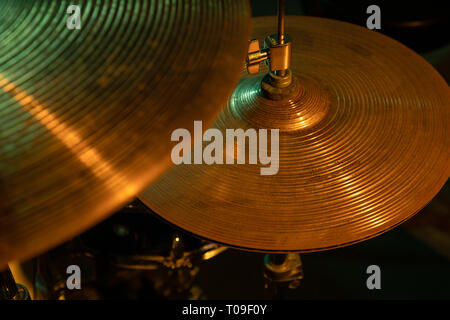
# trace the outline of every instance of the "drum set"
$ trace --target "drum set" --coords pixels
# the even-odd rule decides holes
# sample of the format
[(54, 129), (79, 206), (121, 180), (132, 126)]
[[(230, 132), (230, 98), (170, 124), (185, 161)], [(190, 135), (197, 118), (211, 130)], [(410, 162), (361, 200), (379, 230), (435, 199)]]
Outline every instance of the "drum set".
[[(72, 31), (60, 24), (70, 1), (7, 0), (0, 2), (0, 148), (0, 290), (5, 299), (29, 299), (26, 288), (15, 283), (7, 264), (16, 261), (32, 261), (33, 299), (91, 299), (116, 298), (125, 289), (129, 298), (156, 297), (202, 299), (202, 290), (194, 284), (201, 263), (231, 248), (265, 253), (264, 274), (269, 288), (282, 283), (296, 289), (304, 275), (300, 253), (335, 249), (373, 238), (405, 222), (432, 200), (446, 182), (450, 172), (450, 90), (442, 76), (418, 54), (385, 35), (345, 22), (308, 16), (285, 16), (284, 0), (278, 0), (278, 16), (252, 18), (247, 0), (161, 2), (156, 0), (89, 2), (83, 9), (81, 29)], [(173, 164), (171, 133), (180, 128), (191, 128), (195, 121), (202, 121), (204, 130), (211, 128), (226, 136), (228, 129), (257, 130), (266, 129), (279, 131), (278, 173), (262, 176), (259, 165), (238, 162)], [(69, 290), (66, 285), (68, 265), (82, 265), (83, 290)], [(251, 152), (250, 143), (236, 143), (231, 156), (237, 159), (239, 151)], [(193, 142), (191, 159), (196, 156)]]

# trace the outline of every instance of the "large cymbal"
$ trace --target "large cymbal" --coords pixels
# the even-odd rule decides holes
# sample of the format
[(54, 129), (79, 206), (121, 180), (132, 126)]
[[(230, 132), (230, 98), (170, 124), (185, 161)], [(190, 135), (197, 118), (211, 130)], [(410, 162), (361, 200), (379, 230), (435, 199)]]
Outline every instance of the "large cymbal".
[[(166, 220), (188, 231), (205, 238), (239, 248), (269, 252), (312, 251), (329, 249), (347, 245), (373, 237), (398, 225), (413, 215), (432, 199), (448, 178), (450, 167), (449, 149), (450, 97), (449, 87), (438, 73), (421, 57), (396, 41), (378, 33), (347, 23), (320, 18), (286, 17), (286, 31), (293, 40), (292, 72), (297, 76), (302, 88), (296, 97), (284, 102), (269, 101), (260, 96), (260, 82), (262, 76), (244, 77), (236, 89), (230, 101), (213, 126), (223, 131), (227, 128), (280, 128), (280, 167), (277, 175), (260, 175), (260, 165), (219, 165), (181, 165), (174, 167), (139, 196), (142, 201)], [(255, 38), (261, 39), (272, 31), (277, 24), (275, 17), (253, 18)]]
[(151, 0), (125, 1), (119, 0), (82, 2), (81, 30), (70, 30), (66, 27), (67, 11), (71, 1), (1, 0), (0, 6), (0, 266), (9, 260), (29, 257), (78, 233), (97, 222), (132, 198), (170, 166), (170, 134), (174, 129), (186, 126), (199, 119), (210, 123), (224, 105), (238, 81), (245, 57), (250, 28), (250, 14), (247, 0), (195, 1), (168, 1)]

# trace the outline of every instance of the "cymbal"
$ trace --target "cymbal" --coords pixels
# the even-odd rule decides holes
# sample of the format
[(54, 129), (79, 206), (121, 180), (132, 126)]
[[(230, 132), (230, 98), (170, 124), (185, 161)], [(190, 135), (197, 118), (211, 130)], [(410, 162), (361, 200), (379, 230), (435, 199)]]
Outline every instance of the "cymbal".
[[(274, 175), (260, 175), (260, 165), (244, 164), (181, 164), (168, 171), (140, 195), (139, 199), (167, 221), (201, 237), (236, 248), (266, 252), (303, 252), (325, 250), (352, 244), (378, 235), (398, 225), (416, 213), (433, 198), (448, 178), (450, 170), (449, 145), (450, 92), (447, 83), (424, 59), (398, 42), (381, 34), (347, 23), (322, 18), (287, 16), (286, 31), (292, 39), (291, 71), (299, 81), (298, 94), (288, 100), (274, 101), (263, 98), (260, 85), (263, 75), (243, 77), (228, 103), (212, 126), (223, 132), (228, 128), (268, 128), (279, 129), (279, 172)], [(277, 26), (276, 17), (253, 18), (254, 37), (261, 40)]]
[(63, 241), (93, 225), (134, 197), (171, 165), (169, 140), (171, 132), (177, 128), (186, 126), (195, 119), (210, 123), (223, 107), (238, 82), (246, 52), (250, 28), (250, 9), (246, 0), (192, 1), (167, 2), (155, 0), (123, 1), (87, 1), (80, 8), (80, 29), (68, 29), (75, 20), (76, 10), (68, 11), (71, 1), (5, 0), (0, 3), (0, 158), (0, 266), (11, 260), (29, 257)]

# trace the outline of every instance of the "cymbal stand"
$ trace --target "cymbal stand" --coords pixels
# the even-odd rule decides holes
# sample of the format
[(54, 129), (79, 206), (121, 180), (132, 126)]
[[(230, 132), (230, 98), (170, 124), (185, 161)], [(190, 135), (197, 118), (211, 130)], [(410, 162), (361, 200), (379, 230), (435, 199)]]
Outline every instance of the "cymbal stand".
[[(288, 99), (298, 94), (300, 85), (289, 69), (291, 62), (292, 49), (290, 36), (285, 33), (285, 0), (278, 0), (278, 33), (267, 36), (264, 41), (264, 46), (261, 50), (258, 39), (250, 39), (248, 50), (247, 61), (247, 72), (250, 74), (256, 74), (260, 72), (260, 63), (265, 62), (270, 70), (261, 82), (261, 93), (263, 97), (272, 100), (283, 100)], [(276, 290), (277, 284), (284, 283), (289, 283), (289, 288), (294, 288), (298, 287), (303, 276), (302, 264), (299, 254), (269, 254), (264, 256), (264, 275), (266, 279), (266, 288), (272, 287)]]
[(295, 289), (299, 287), (300, 281), (304, 277), (300, 254), (296, 253), (291, 254), (266, 254), (264, 257), (264, 276), (266, 280), (265, 289), (272, 289), (277, 295), (278, 291), (278, 287), (283, 284), (287, 284), (289, 289)]
[(0, 300), (31, 300), (27, 289), (22, 285), (16, 283), (9, 267), (5, 267), (7, 268), (0, 272)]
[(292, 49), (290, 36), (285, 33), (285, 0), (278, 0), (278, 33), (267, 36), (264, 41), (264, 48), (260, 48), (259, 40), (255, 39), (250, 40), (248, 50), (247, 61), (247, 72), (250, 74), (256, 74), (260, 72), (260, 63), (264, 61), (267, 65), (269, 69), (269, 73), (264, 77), (261, 83), (261, 92), (264, 97), (271, 100), (283, 100), (288, 99), (298, 94), (299, 86), (298, 82), (289, 69), (291, 62)]

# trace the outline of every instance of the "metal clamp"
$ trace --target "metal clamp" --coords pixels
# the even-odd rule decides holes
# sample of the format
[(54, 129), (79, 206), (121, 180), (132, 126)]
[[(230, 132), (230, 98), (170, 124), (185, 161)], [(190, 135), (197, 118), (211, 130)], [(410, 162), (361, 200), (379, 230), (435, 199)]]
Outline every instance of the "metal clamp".
[(259, 41), (255, 39), (250, 40), (247, 59), (247, 70), (249, 74), (256, 74), (260, 72), (260, 63), (264, 61), (268, 64), (269, 69), (273, 72), (286, 70), (290, 68), (292, 50), (290, 38), (286, 33), (284, 36), (284, 40), (282, 44), (278, 43), (278, 36), (276, 33), (265, 38), (264, 43), (264, 48), (260, 49)]

